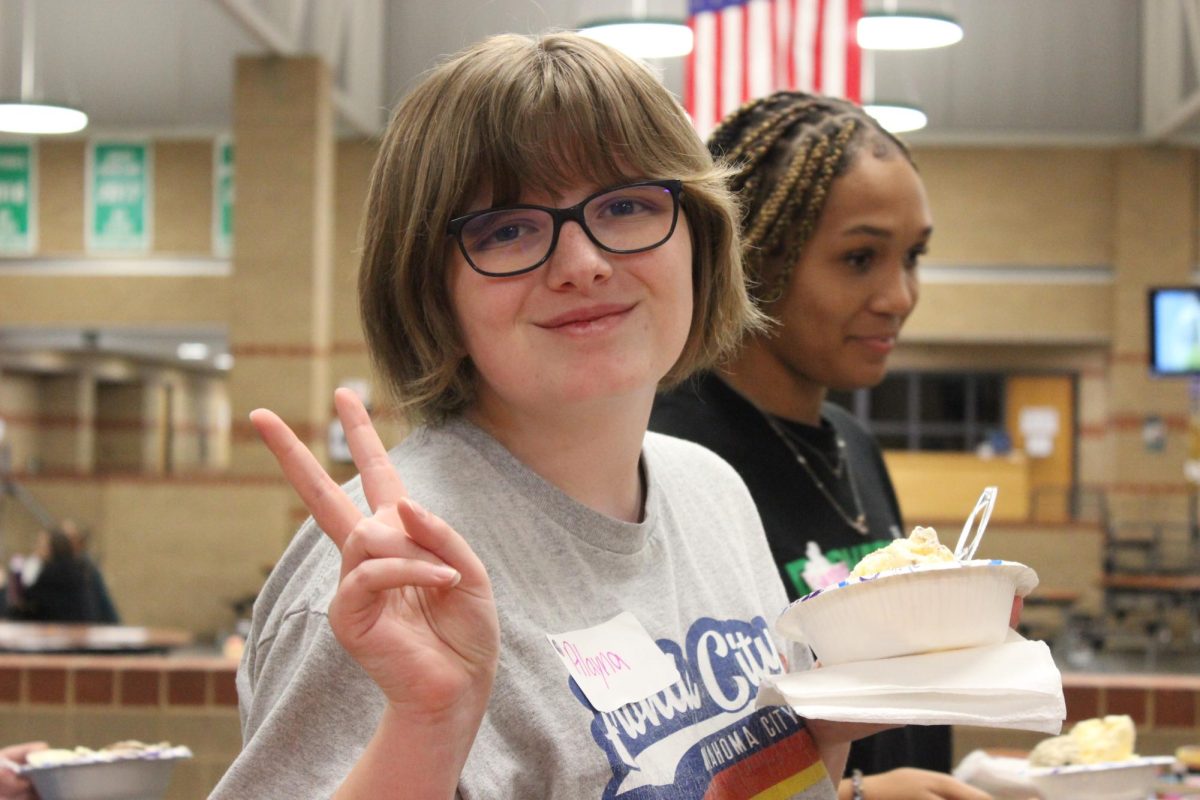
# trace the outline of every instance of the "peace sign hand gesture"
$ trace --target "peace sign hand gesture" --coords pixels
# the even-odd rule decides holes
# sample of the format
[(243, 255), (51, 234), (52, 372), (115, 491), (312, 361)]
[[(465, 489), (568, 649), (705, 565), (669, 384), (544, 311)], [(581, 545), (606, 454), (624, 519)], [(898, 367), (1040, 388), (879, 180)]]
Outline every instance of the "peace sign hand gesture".
[(346, 388), (335, 392), (335, 405), (372, 514), (365, 517), (280, 417), (262, 408), (251, 413), (251, 420), (314, 519), (341, 552), (342, 562), (338, 588), (328, 614), (334, 636), (380, 687), (395, 713), (410, 720), (442, 720), (483, 715), (495, 672), (499, 646), (498, 620), (489, 579), (481, 562), (463, 538), (447, 524), (412, 501), (357, 395)]

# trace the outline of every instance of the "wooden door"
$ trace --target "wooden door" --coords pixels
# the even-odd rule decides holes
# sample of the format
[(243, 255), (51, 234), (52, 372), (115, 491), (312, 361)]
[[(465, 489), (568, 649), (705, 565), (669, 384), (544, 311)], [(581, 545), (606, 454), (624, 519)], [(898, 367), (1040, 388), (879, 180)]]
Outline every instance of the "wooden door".
[(1044, 456), (1029, 456), (1030, 484), (1030, 514), (1032, 519), (1057, 522), (1069, 520), (1071, 491), (1076, 476), (1076, 437), (1077, 433), (1075, 376), (1070, 374), (1008, 375), (1005, 388), (1006, 426), (1015, 448), (1028, 453), (1030, 449), (1021, 428), (1022, 412), (1028, 409), (1053, 410), (1057, 417), (1057, 430), (1051, 440), (1050, 452)]

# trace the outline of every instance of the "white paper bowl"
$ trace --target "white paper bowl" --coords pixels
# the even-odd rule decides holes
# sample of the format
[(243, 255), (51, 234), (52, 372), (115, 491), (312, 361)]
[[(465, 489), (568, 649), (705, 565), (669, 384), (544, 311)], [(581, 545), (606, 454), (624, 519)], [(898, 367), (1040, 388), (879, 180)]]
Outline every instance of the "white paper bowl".
[(178, 747), (155, 755), (124, 758), (108, 761), (91, 761), (22, 768), (22, 773), (31, 780), (41, 800), (159, 800), (165, 795), (175, 762), (192, 756), (188, 749)]
[(1035, 571), (1023, 564), (993, 560), (975, 560), (906, 567), (861, 578), (853, 578), (814, 592), (792, 603), (779, 617), (776, 628), (782, 636), (811, 646), (818, 659), (827, 665), (998, 644), (1007, 637), (1013, 597), (1028, 595), (1039, 582)]
[(1127, 761), (1100, 764), (1059, 767), (1031, 768), (1029, 774), (1030, 780), (1044, 800), (1078, 800), (1083, 797), (1089, 800), (1144, 800), (1151, 795), (1156, 776), (1166, 766), (1174, 763), (1175, 759), (1169, 756), (1135, 758)]

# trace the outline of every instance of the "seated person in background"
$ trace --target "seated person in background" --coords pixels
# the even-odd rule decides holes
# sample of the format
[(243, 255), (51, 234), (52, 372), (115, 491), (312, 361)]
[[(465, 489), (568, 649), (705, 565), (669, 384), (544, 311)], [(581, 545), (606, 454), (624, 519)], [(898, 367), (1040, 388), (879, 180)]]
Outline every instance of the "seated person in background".
[(120, 619), (100, 569), (88, 552), (90, 537), (90, 531), (72, 519), (64, 518), (58, 526), (68, 536), (87, 576), (96, 614), (96, 622), (119, 625)]
[(46, 749), (48, 745), (44, 742), (29, 742), (0, 748), (0, 800), (37, 800), (38, 796), (27, 779), (20, 775), (13, 769), (13, 765), (19, 766), (24, 764), (26, 757), (30, 752)]
[(21, 587), (19, 602), (9, 611), (12, 618), (29, 621), (56, 622), (96, 622), (98, 617), (92, 585), (87, 568), (77, 555), (70, 539), (63, 531), (58, 528), (40, 531), (33, 556), (40, 562), (40, 570), (22, 570), (21, 580), (28, 583)]

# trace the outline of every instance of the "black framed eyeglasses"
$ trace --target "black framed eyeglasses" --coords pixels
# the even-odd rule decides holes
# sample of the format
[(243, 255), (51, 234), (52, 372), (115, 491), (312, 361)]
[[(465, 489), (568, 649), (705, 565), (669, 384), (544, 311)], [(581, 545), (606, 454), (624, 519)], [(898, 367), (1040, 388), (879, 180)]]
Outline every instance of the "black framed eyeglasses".
[(681, 180), (650, 180), (602, 189), (569, 208), (556, 208), (527, 204), (520, 204), (478, 211), (451, 219), (447, 227), (447, 235), (454, 236), (463, 255), (474, 270), (488, 277), (516, 276), (533, 270), (545, 263), (555, 248), (562, 225), (568, 221), (577, 222), (596, 247), (615, 254), (632, 254), (654, 249), (670, 239), (677, 224), (683, 185)]

